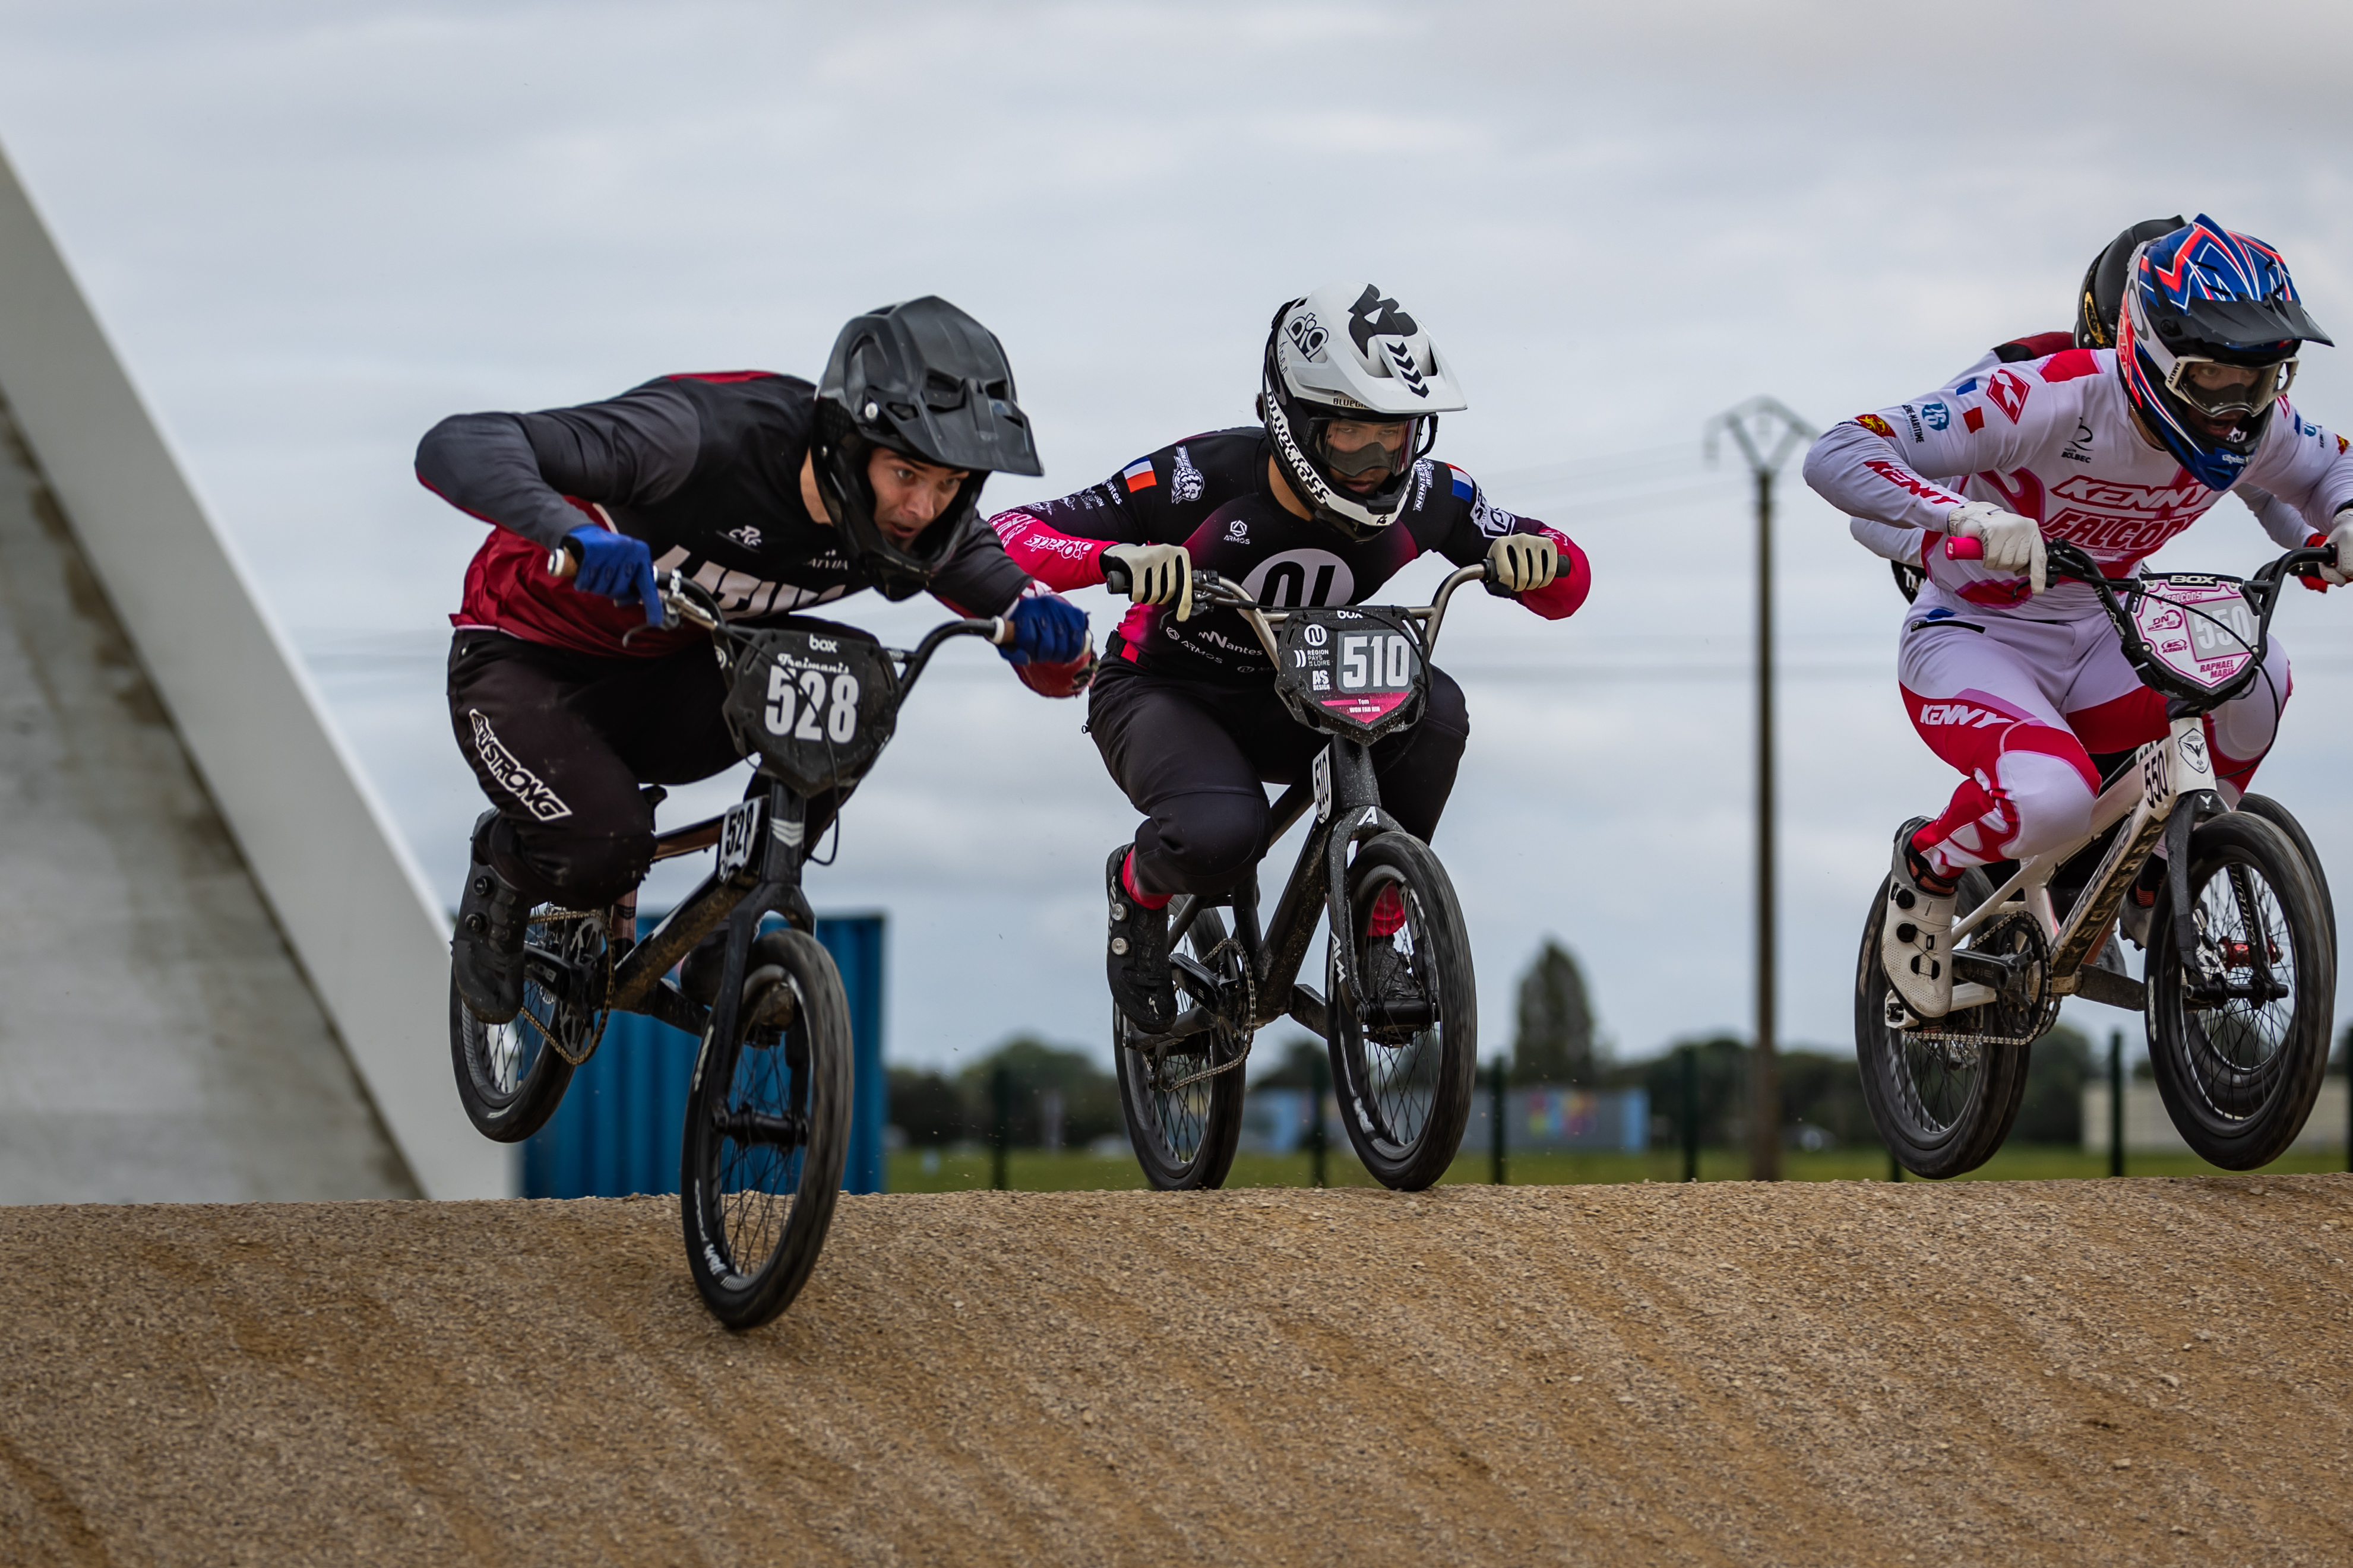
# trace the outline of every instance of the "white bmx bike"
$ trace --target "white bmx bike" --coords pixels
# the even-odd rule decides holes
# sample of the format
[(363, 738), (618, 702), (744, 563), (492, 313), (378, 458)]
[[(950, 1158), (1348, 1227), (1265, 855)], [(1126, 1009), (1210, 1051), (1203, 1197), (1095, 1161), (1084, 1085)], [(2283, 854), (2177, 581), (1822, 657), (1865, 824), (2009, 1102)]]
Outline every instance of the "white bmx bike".
[[(2312, 1110), (2326, 1068), (2335, 991), (2335, 926), (2326, 879), (2305, 831), (2278, 802), (2249, 794), (2232, 810), (2218, 793), (2201, 720), (2263, 680), (2269, 625), (2284, 578), (2331, 558), (2329, 550), (2292, 550), (2246, 579), (2186, 573), (2110, 580), (2081, 548), (2062, 541), (2047, 546), (2052, 573), (2081, 580), (2094, 591), (2142, 682), (2166, 697), (2170, 732), (2141, 746), (2105, 778), (2088, 837), (2043, 854), (1970, 870), (1962, 878), (1947, 953), (1954, 981), (1950, 1008), (1942, 1017), (1918, 1017), (1902, 1002), (1880, 965), (1882, 921), (1904, 918), (1883, 881), (1866, 924), (1857, 973), (1856, 1037), (1862, 1079), (1873, 1121), (1898, 1163), (1922, 1177), (1951, 1177), (1978, 1167), (2002, 1145), (2019, 1112), (2031, 1043), (2049, 1029), (2064, 995), (2144, 1013), (2154, 1076), (2171, 1119), (2191, 1149), (2212, 1164), (2243, 1171), (2272, 1162), (2292, 1143)], [(2122, 901), (2160, 845), (2167, 856), (2148, 929), (2145, 981), (2131, 979), (2113, 934)], [(1947, 548), (1957, 560), (1976, 556), (1981, 542), (1953, 538)]]

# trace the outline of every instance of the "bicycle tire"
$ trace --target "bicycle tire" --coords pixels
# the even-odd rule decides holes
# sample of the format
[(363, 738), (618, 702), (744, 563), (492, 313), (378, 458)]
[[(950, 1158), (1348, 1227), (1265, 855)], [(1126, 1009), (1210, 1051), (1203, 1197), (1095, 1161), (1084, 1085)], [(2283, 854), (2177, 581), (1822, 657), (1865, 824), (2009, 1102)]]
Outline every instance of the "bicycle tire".
[[(690, 1269), (707, 1308), (725, 1327), (741, 1331), (766, 1323), (786, 1310), (805, 1286), (819, 1257), (839, 1195), (849, 1132), (853, 1062), (849, 1009), (838, 973), (826, 949), (803, 931), (789, 930), (762, 938), (763, 964), (747, 978), (732, 1038), (721, 1039), (707, 1026), (690, 1089), (681, 1151), (681, 1217)], [(781, 1029), (748, 1026), (769, 990), (788, 986), (795, 1000), (790, 1022)], [(768, 1134), (756, 1140), (738, 1136), (745, 1129)]]
[[(1407, 834), (1391, 831), (1360, 847), (1349, 872), (1349, 909), (1335, 925), (1329, 971), (1328, 1045), (1341, 1120), (1359, 1159), (1377, 1181), (1394, 1190), (1423, 1190), (1442, 1176), (1458, 1153), (1472, 1099), (1477, 1060), (1476, 991), (1469, 940), (1451, 879), (1429, 846)], [(1398, 890), (1405, 922), (1388, 934), (1371, 935), (1375, 903), (1387, 888)], [(1366, 1002), (1379, 1007), (1429, 1009), (1404, 1024), (1366, 1022)], [(1344, 930), (1350, 973), (1338, 973)]]
[[(1947, 1179), (1978, 1168), (2000, 1148), (2015, 1122), (2023, 1098), (2031, 1046), (1958, 1045), (1925, 1040), (1885, 1026), (1885, 1005), (1892, 988), (1880, 962), (1880, 932), (1888, 898), (1888, 883), (1882, 880), (1864, 929), (1857, 969), (1855, 1022), (1858, 1067), (1867, 1108), (1883, 1141), (1904, 1169), (1926, 1179)], [(1991, 896), (1994, 887), (1982, 869), (1966, 871), (1957, 887), (1957, 907), (1966, 912)], [(1986, 927), (1969, 938), (1973, 948)]]
[[(477, 1018), (463, 1004), (453, 976), (449, 1000), (451, 1049), (459, 1096), (470, 1122), (486, 1137), (502, 1142), (521, 1142), (537, 1132), (556, 1111), (575, 1069), (575, 1058), (584, 1061), (602, 1034), (604, 1009), (587, 1009), (559, 1001), (536, 981), (525, 978), (522, 1009), (507, 1024), (489, 1025)], [(554, 906), (543, 906), (526, 925), (525, 946), (541, 949), (592, 969), (601, 984), (607, 948), (603, 924), (596, 918), (547, 919)]]
[(2263, 795), (2243, 795), (2236, 809), (2261, 817), (2279, 829), (2299, 852), (2319, 900), (2332, 953), (2338, 951), (2337, 921), (2334, 912), (2332, 894), (2318, 853), (2301, 824), (2282, 803)]
[[(1157, 1056), (1132, 1046), (1128, 1022), (1114, 1005), (1113, 1019), (1115, 1065), (1125, 1130), (1148, 1184), (1161, 1191), (1213, 1190), (1224, 1184), (1238, 1149), (1244, 1098), (1243, 1069), (1237, 1064), (1247, 1045), (1235, 1031), (1220, 1026), (1188, 1038), (1187, 1050), (1169, 1048)], [(1227, 929), (1217, 910), (1204, 910), (1196, 916), (1184, 939), (1194, 958), (1226, 979), (1237, 979), (1245, 958), (1235, 949), (1224, 949)], [(1221, 1067), (1226, 1069), (1187, 1084), (1184, 1080)]]
[[(2254, 814), (2232, 811), (2200, 825), (2190, 837), (2189, 887), (2204, 947), (2212, 946), (2226, 980), (2244, 973), (2250, 987), (2268, 977), (2282, 994), (2260, 1003), (2249, 996), (2217, 1006), (2195, 999), (2176, 948), (2169, 882), (2152, 910), (2147, 1002), (2151, 1067), (2170, 1118), (2195, 1153), (2224, 1169), (2247, 1170), (2267, 1163), (2286, 1151), (2307, 1121), (2326, 1070), (2335, 990), (2335, 948), (2325, 933), (2323, 909), (2296, 845), (2271, 821)], [(2255, 926), (2263, 943), (2260, 961), (2255, 957)]]

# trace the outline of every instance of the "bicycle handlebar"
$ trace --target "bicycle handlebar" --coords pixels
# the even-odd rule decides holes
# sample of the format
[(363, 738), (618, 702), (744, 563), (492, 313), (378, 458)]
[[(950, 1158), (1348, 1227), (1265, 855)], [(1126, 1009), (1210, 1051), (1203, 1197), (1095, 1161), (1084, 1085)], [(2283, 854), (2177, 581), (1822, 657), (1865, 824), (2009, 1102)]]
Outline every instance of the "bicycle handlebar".
[[(1262, 607), (1244, 587), (1211, 570), (1200, 569), (1190, 572), (1194, 599), (1240, 612), (1257, 632), (1271, 658), (1276, 657), (1271, 629), (1290, 618), (1291, 607)], [(1495, 567), (1492, 559), (1456, 569), (1442, 583), (1428, 606), (1404, 608), (1402, 613), (1421, 622), (1425, 654), (1433, 647), (1451, 598), (1457, 588), (1472, 581), (1493, 582)], [(1121, 562), (1103, 562), (1104, 585), (1113, 593), (1125, 596), (1132, 592), (1132, 575)]]
[[(2289, 574), (2304, 575), (2303, 568), (2336, 563), (2334, 547), (2301, 547), (2288, 551), (2259, 570), (2249, 581), (2268, 585)], [(1944, 555), (1952, 561), (1981, 561), (1984, 556), (1984, 540), (1972, 536), (1950, 535), (1944, 540)], [(2052, 549), (2064, 549), (2070, 556), (2080, 554), (2095, 567), (2093, 575), (2072, 573), (2052, 574), (2053, 580), (2063, 576), (2088, 583), (2095, 580), (2111, 586), (2126, 586), (2139, 581), (2134, 578), (2111, 578), (2096, 572), (2096, 565), (2085, 552), (2063, 541), (2053, 542)]]

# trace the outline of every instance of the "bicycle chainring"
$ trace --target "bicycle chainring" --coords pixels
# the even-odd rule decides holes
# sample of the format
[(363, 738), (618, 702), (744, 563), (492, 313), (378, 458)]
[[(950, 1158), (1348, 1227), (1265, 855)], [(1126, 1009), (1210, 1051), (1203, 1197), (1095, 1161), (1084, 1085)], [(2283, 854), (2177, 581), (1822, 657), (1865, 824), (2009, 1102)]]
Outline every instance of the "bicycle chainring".
[(1947, 1064), (1955, 1068), (1974, 1065), (1975, 1048), (1985, 1046), (2029, 1046), (2054, 1024), (2061, 999), (2050, 985), (2050, 944), (2038, 919), (2021, 908), (1996, 917), (1970, 935), (1968, 951), (2008, 959), (2025, 958), (2024, 968), (1992, 1003), (1956, 1011), (1901, 1032), (1905, 1038), (1936, 1042), (1955, 1052)]

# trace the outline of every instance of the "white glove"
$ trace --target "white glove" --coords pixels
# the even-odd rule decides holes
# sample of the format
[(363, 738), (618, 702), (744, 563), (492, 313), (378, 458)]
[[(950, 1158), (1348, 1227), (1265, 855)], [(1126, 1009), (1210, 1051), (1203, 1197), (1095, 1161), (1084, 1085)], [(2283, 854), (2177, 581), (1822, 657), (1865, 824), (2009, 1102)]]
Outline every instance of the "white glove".
[(1129, 595), (1134, 603), (1153, 605), (1174, 604), (1178, 621), (1187, 620), (1192, 607), (1192, 580), (1189, 556), (1182, 547), (1164, 544), (1115, 544), (1103, 552), (1103, 559), (1118, 563), (1129, 573)]
[(1557, 569), (1557, 550), (1552, 539), (1540, 535), (1513, 533), (1494, 539), (1487, 554), (1495, 565), (1495, 584), (1508, 593), (1521, 593), (1544, 587), (1553, 581)]
[(2335, 549), (2335, 566), (2324, 565), (2318, 569), (2317, 575), (2321, 581), (2332, 586), (2344, 585), (2353, 581), (2353, 506), (2338, 510), (2336, 524), (2325, 542)]
[(2027, 574), (2033, 595), (2045, 591), (2047, 575), (2044, 542), (2039, 523), (1980, 501), (1972, 501), (1955, 508), (1947, 514), (1946, 532), (1982, 540), (1985, 565), (1996, 571)]

